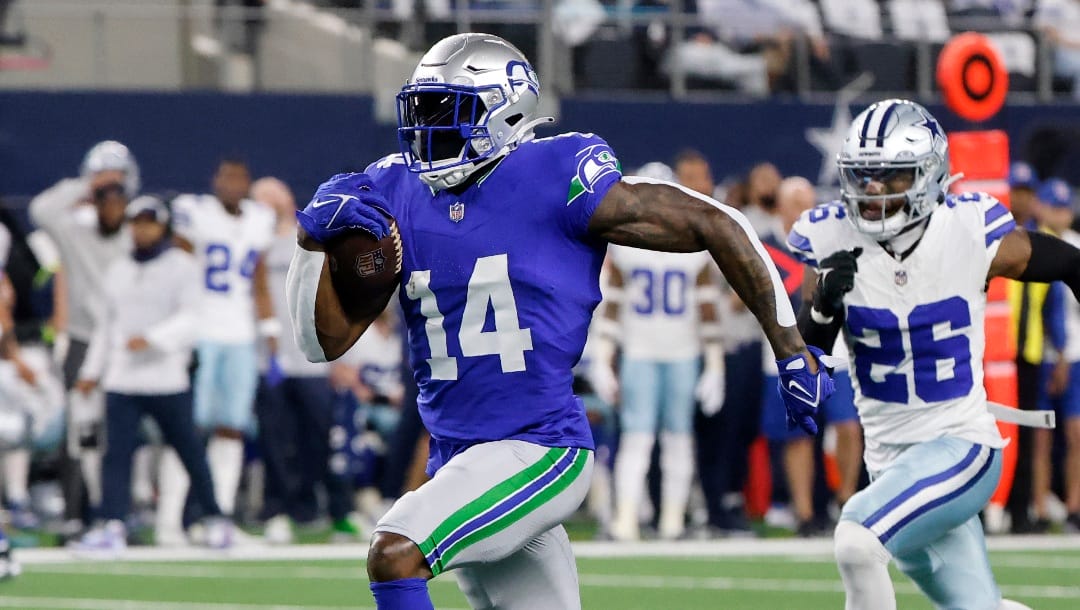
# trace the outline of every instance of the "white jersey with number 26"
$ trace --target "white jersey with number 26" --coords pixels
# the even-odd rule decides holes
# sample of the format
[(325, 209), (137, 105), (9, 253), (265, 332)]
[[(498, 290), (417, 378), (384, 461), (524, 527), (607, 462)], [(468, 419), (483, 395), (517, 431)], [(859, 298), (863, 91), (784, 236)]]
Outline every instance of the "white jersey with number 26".
[(190, 242), (203, 271), (203, 293), (200, 302), (200, 339), (229, 344), (251, 343), (256, 339), (255, 317), (252, 280), (257, 262), (272, 241), (275, 221), (273, 212), (258, 203), (246, 199), (241, 202), (241, 214), (235, 215), (228, 213), (218, 199), (212, 195), (182, 195), (173, 201), (174, 229), (177, 234)]
[(833, 202), (804, 212), (789, 235), (788, 246), (802, 259), (813, 266), (836, 251), (862, 248), (853, 290), (844, 297), (845, 318), (844, 335), (847, 342), (858, 411), (866, 436), (866, 464), (871, 473), (882, 469), (910, 444), (951, 436), (995, 447), (1004, 446), (993, 417), (987, 412), (983, 375), (985, 287), (988, 270), (1003, 237), (1016, 226), (1011, 214), (1000, 202), (985, 193), (950, 194), (932, 213), (922, 239), (906, 258), (898, 260), (848, 220), (846, 207)]

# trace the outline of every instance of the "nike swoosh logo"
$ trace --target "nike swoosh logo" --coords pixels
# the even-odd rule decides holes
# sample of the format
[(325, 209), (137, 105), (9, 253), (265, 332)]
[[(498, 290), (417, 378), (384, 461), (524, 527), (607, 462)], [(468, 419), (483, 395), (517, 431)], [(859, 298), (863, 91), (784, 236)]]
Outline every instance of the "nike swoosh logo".
[(357, 199), (357, 197), (355, 196), (343, 194), (333, 194), (335, 195), (330, 195), (331, 199), (314, 202), (311, 204), (313, 208), (317, 209), (326, 205), (337, 204), (343, 204), (351, 200)]
[(798, 390), (804, 394), (808, 398), (812, 400), (814, 397), (812, 393), (796, 381), (793, 380), (788, 383), (789, 390)]

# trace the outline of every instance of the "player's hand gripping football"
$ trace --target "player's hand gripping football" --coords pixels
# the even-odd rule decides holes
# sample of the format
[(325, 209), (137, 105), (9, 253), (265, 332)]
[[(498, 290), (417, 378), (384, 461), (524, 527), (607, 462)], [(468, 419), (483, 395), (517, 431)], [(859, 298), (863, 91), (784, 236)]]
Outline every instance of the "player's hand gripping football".
[(862, 248), (855, 248), (851, 251), (845, 250), (836, 252), (820, 261), (816, 288), (813, 300), (813, 308), (825, 317), (830, 318), (841, 312), (843, 308), (843, 297), (854, 287), (854, 276), (858, 270), (857, 259), (862, 252)]
[(779, 375), (778, 390), (786, 408), (788, 428), (793, 429), (797, 425), (809, 434), (813, 435), (819, 432), (815, 417), (819, 407), (835, 390), (835, 386), (826, 369), (832, 359), (816, 346), (806, 346), (817, 363), (817, 373), (812, 373), (804, 355), (800, 353), (777, 361)]
[(380, 240), (390, 234), (388, 215), (383, 213), (389, 208), (386, 199), (374, 189), (374, 184), (365, 173), (344, 173), (335, 175), (321, 185), (307, 206), (297, 213), (298, 222), (311, 240), (323, 244), (334, 237), (345, 232), (361, 230)]

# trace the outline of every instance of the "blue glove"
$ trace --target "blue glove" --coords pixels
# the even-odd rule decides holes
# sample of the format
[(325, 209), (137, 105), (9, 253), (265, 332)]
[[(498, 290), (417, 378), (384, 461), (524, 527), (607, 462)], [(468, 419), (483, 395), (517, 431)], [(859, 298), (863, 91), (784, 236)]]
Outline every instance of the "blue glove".
[(377, 191), (370, 177), (362, 173), (346, 173), (333, 176), (319, 187), (311, 201), (302, 211), (297, 212), (298, 223), (315, 242), (324, 243), (341, 233), (357, 230), (363, 230), (371, 235), (379, 241), (390, 233), (389, 221), (387, 217), (389, 205), (384, 197)]
[(809, 434), (816, 435), (818, 428), (815, 417), (819, 407), (835, 390), (834, 382), (827, 372), (823, 357), (828, 358), (820, 348), (808, 345), (808, 349), (817, 362), (818, 370), (816, 374), (810, 373), (808, 364), (803, 354), (799, 354), (777, 361), (779, 377), (778, 390), (786, 408), (788, 428), (793, 429), (797, 425)]
[(268, 362), (268, 367), (264, 377), (266, 385), (270, 388), (275, 388), (281, 384), (285, 379), (286, 375), (275, 355), (271, 355)]

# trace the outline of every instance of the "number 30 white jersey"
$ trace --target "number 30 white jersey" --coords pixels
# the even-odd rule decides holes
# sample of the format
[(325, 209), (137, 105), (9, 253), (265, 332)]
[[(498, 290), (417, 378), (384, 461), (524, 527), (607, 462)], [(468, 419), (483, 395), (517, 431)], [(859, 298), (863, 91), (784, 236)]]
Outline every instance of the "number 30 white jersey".
[(848, 220), (846, 207), (834, 202), (804, 212), (788, 236), (788, 247), (811, 266), (837, 251), (862, 248), (853, 290), (844, 297), (845, 317), (844, 334), (848, 347), (857, 406), (866, 437), (866, 463), (871, 472), (880, 471), (908, 445), (949, 435), (994, 447), (1004, 446), (993, 417), (987, 412), (983, 375), (985, 288), (987, 273), (1003, 237), (1017, 226), (1010, 213), (1000, 202), (983, 192), (951, 195), (934, 210), (920, 242), (906, 258), (898, 260)]
[(253, 342), (256, 338), (255, 317), (252, 280), (257, 262), (272, 241), (276, 218), (271, 210), (251, 200), (242, 200), (240, 216), (229, 214), (217, 198), (210, 194), (178, 196), (173, 203), (174, 220), (173, 227), (177, 234), (190, 242), (203, 273), (202, 294), (200, 301), (200, 339), (227, 344), (244, 344)]
[(665, 253), (611, 244), (608, 251), (611, 262), (622, 275), (624, 283), (622, 301), (618, 316), (622, 330), (620, 338), (624, 354), (634, 359), (664, 361), (690, 360), (699, 356), (701, 351), (699, 332), (699, 305), (695, 294), (696, 278), (712, 259), (707, 252), (683, 253)]

